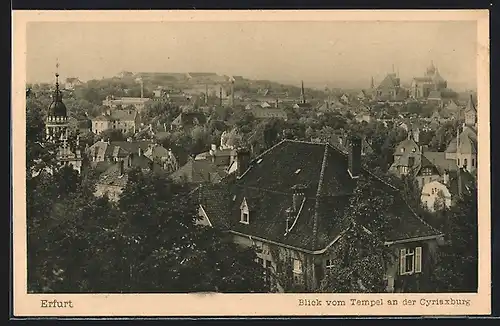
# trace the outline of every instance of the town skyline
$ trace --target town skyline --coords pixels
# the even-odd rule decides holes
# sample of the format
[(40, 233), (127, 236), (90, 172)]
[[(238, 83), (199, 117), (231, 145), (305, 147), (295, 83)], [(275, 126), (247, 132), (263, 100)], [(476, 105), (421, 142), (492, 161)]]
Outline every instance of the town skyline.
[[(27, 30), (27, 83), (53, 82), (56, 62), (60, 63), (59, 72), (62, 78), (77, 77), (84, 81), (112, 77), (121, 71), (186, 73), (191, 72), (213, 72), (223, 75), (237, 75), (252, 79), (268, 80), (299, 86), (302, 79), (307, 87), (316, 88), (332, 87), (347, 88), (368, 88), (372, 76), (377, 84), (390, 72), (399, 73), (403, 83), (422, 75), (432, 61), (452, 88), (459, 90), (476, 89), (476, 22), (448, 22), (249, 22), (187, 23), (183, 22), (155, 23), (29, 23)], [(47, 46), (48, 38), (53, 46)], [(78, 46), (86, 51), (77, 51)], [(125, 44), (135, 44), (131, 48)]]

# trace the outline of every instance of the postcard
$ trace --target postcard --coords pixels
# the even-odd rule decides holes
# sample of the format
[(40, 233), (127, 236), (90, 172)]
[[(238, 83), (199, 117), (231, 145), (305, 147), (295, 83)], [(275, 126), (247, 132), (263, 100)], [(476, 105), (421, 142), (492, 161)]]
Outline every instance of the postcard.
[(12, 161), (13, 193), (13, 305), (15, 317), (158, 316), (168, 317), (269, 316), (452, 316), (489, 314), (491, 257), (489, 143), (489, 12), (485, 10), (166, 11), (13, 11)]

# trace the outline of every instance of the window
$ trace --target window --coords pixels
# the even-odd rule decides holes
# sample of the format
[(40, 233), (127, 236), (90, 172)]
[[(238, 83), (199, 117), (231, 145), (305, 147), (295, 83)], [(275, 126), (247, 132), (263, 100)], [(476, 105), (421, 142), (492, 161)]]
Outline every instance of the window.
[(400, 166), (401, 175), (402, 174), (407, 174), (408, 172), (408, 167), (406, 166)]
[(249, 224), (249, 211), (248, 206), (246, 200), (246, 198), (244, 198), (241, 205), (240, 206), (241, 213), (240, 222), (244, 224)]
[(249, 223), (249, 216), (248, 212), (242, 212), (241, 222), (247, 224)]
[(405, 152), (405, 148), (401, 148), (400, 151), (400, 152), (404, 153)]
[(297, 274), (301, 274), (302, 272), (302, 262), (300, 260), (296, 259), (294, 259), (293, 262), (293, 273)]
[(458, 158), (457, 161), (457, 166), (460, 166), (460, 158)]
[(414, 273), (421, 273), (422, 255), (422, 247), (415, 247), (417, 248), (405, 249), (400, 249), (400, 275), (410, 275)]
[(464, 161), (464, 166), (467, 166), (467, 158), (465, 158)]

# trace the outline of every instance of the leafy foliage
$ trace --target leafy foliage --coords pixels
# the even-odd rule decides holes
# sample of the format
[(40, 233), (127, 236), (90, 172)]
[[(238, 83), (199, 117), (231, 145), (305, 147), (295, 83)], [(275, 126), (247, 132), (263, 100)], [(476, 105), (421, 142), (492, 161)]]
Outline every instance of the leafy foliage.
[(381, 292), (385, 291), (384, 274), (387, 264), (392, 260), (391, 252), (383, 243), (385, 234), (391, 227), (391, 221), (386, 213), (394, 202), (394, 197), (389, 193), (385, 192), (379, 187), (373, 187), (365, 177), (361, 177), (354, 193), (350, 198), (348, 212), (346, 217), (351, 225), (349, 229), (341, 238), (330, 254), (334, 262), (332, 267), (321, 286), (321, 291), (350, 293), (363, 292)]
[(477, 189), (474, 185), (470, 191), (465, 193), (451, 208), (443, 213), (446, 220), (444, 227), (445, 234), (447, 235), (447, 244), (440, 249), (437, 259), (437, 268), (433, 276), (437, 291), (444, 292), (477, 292), (478, 268), (478, 228)]

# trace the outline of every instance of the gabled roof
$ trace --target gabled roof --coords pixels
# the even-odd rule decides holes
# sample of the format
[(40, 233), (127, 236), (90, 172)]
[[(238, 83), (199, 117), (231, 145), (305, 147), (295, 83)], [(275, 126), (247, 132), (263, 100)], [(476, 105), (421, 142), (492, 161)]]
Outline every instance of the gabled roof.
[(378, 89), (390, 89), (394, 88), (399, 87), (399, 82), (395, 74), (388, 74), (382, 81), (377, 88)]
[(215, 183), (220, 181), (226, 174), (224, 169), (220, 168), (209, 160), (194, 160), (190, 159), (187, 163), (171, 174), (171, 178), (175, 180), (184, 180), (190, 183)]
[[(477, 136), (476, 132), (472, 129), (468, 127), (464, 127), (462, 132), (459, 135), (459, 139), (458, 139), (460, 147), (459, 148), (459, 152), (464, 153), (477, 154)], [(457, 137), (451, 140), (446, 150), (446, 153), (457, 153)]]
[[(356, 180), (352, 179), (347, 169), (347, 154), (327, 144), (283, 140), (253, 160), (240, 178), (228, 178), (218, 185), (198, 187), (201, 204), (214, 226), (311, 251), (323, 249), (330, 243), (340, 236), (350, 223), (344, 215), (349, 204), (348, 200), (356, 186)], [(392, 241), (427, 236), (436, 236), (440, 233), (424, 222), (409, 208), (394, 188), (363, 169), (361, 174), (370, 180), (375, 187), (380, 187), (395, 194), (394, 209), (386, 214), (395, 221), (393, 227), (385, 236)], [(292, 203), (292, 188), (296, 185), (306, 185), (304, 205), (301, 210), (294, 228), (285, 236), (285, 213)], [(244, 197), (249, 205), (250, 219), (249, 225), (240, 223), (240, 206)]]
[(425, 151), (423, 154), (424, 157), (435, 166), (437, 167), (440, 172), (440, 174), (444, 173), (444, 171), (453, 171), (457, 169), (456, 161), (453, 159), (447, 159), (446, 157), (446, 153), (444, 152), (429, 152)]
[(281, 118), (287, 118), (287, 114), (286, 113), (283, 109), (277, 108), (267, 108), (255, 107), (251, 107), (251, 112), (255, 117), (256, 118), (274, 118), (272, 117)]
[(193, 126), (198, 124), (202, 125), (206, 123), (206, 117), (203, 113), (199, 112), (181, 112), (174, 120), (171, 124), (179, 126), (188, 127)]
[(472, 96), (471, 94), (467, 103), (467, 105), (465, 109), (465, 112), (472, 111), (477, 112), (477, 110), (473, 100)]
[(441, 92), (437, 91), (431, 91), (428, 96), (428, 99), (431, 100), (441, 100), (442, 96), (441, 98)]

